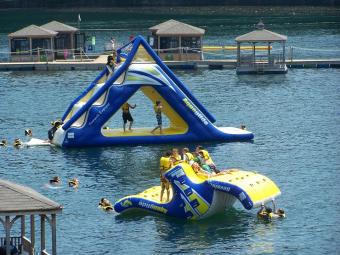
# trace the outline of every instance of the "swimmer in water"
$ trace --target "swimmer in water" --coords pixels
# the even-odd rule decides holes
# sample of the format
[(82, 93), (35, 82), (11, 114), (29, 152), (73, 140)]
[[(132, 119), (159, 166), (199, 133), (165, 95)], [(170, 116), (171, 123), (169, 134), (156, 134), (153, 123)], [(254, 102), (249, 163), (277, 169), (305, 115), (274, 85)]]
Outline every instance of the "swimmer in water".
[(22, 143), (20, 139), (18, 138), (17, 137), (14, 141), (13, 146), (18, 148), (18, 147), (22, 146)]
[(50, 181), (49, 179), (49, 183), (53, 185), (60, 185), (61, 184), (61, 180), (59, 176), (54, 176)]
[(31, 129), (26, 129), (25, 132), (25, 136), (33, 137), (32, 136), (33, 134)]
[(7, 140), (6, 139), (2, 139), (0, 143), (0, 146), (7, 146)]
[(105, 198), (101, 198), (100, 203), (99, 201), (99, 206), (103, 209), (107, 211), (113, 210), (113, 207), (109, 200)]
[(70, 187), (72, 187), (77, 188), (79, 184), (79, 180), (76, 178), (74, 178), (70, 180), (69, 181), (68, 183)]

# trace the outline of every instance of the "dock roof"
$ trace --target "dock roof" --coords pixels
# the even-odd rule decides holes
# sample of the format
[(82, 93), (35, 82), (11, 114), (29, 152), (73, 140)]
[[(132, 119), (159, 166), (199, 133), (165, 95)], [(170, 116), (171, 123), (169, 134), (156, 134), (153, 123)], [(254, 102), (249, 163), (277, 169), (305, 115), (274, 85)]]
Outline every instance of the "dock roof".
[(33, 214), (56, 213), (61, 212), (63, 206), (49, 199), (41, 194), (30, 188), (22, 185), (16, 184), (12, 182), (5, 180), (0, 179), (0, 215), (26, 215)]
[(50, 30), (58, 32), (74, 32), (78, 31), (78, 28), (73, 27), (57, 21), (52, 21), (50, 22), (45, 24), (39, 27), (41, 27)]
[(164, 36), (168, 35), (169, 36), (175, 35), (196, 36), (200, 36), (205, 34), (205, 30), (188, 24), (171, 19), (167, 21), (154, 26), (149, 28), (149, 30), (155, 32), (156, 35)]
[(257, 29), (253, 31), (243, 35), (239, 36), (235, 39), (238, 42), (282, 42), (287, 40), (287, 36), (283, 35), (264, 29), (265, 26), (261, 19), (256, 26)]
[(50, 38), (55, 36), (59, 33), (55, 31), (54, 31), (44, 28), (35, 25), (31, 25), (9, 34), (8, 36), (11, 38), (26, 37), (30, 37), (35, 38), (33, 37), (46, 38)]

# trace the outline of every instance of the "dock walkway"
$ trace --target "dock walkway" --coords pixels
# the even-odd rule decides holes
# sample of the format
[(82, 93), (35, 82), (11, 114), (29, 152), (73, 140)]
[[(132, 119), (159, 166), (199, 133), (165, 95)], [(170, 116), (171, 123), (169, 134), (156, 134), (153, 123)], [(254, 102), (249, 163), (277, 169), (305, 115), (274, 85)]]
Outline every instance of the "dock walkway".
[[(0, 62), (0, 71), (50, 71), (95, 70), (102, 70), (106, 63), (107, 55), (102, 55), (93, 60), (88, 59), (84, 59), (81, 61), (64, 61), (42, 62)], [(199, 60), (195, 61), (165, 61), (163, 62), (172, 69), (194, 69), (198, 68), (221, 69), (232, 69), (236, 68), (236, 60)], [(340, 68), (340, 59), (298, 59), (296, 60), (290, 60), (286, 61), (287, 68)]]

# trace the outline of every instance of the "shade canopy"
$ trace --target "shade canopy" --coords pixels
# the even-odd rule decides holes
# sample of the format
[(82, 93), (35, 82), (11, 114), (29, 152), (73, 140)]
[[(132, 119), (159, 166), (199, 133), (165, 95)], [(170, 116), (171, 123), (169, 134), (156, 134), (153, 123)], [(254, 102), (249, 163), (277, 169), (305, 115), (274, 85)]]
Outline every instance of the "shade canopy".
[(255, 30), (246, 34), (239, 36), (235, 39), (237, 43), (238, 42), (280, 42), (285, 41), (287, 40), (287, 36), (283, 35), (264, 29), (258, 29), (256, 30)]
[(22, 215), (50, 213), (56, 213), (61, 212), (63, 206), (51, 200), (32, 189), (28, 187), (10, 182), (10, 181), (0, 179), (0, 215), (6, 215), (11, 214)]
[(205, 34), (205, 30), (188, 24), (171, 19), (167, 21), (154, 26), (149, 28), (149, 30), (160, 36), (172, 36), (176, 35), (195, 36), (201, 36)]
[(49, 38), (54, 37), (59, 33), (55, 31), (54, 31), (41, 27), (35, 25), (31, 25), (29, 26), (28, 26), (19, 30), (8, 35), (11, 38), (17, 38), (28, 37), (35, 38), (33, 37), (44, 38)]

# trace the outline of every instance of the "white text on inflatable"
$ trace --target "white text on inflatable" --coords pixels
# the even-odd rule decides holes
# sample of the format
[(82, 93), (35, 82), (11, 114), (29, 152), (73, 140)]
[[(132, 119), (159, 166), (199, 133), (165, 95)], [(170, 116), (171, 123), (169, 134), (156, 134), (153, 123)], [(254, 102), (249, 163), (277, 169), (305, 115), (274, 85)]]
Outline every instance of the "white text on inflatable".
[(191, 109), (196, 116), (206, 125), (210, 124), (209, 123), (208, 121), (203, 114), (198, 111), (189, 101), (187, 98), (184, 98), (183, 101), (189, 109)]

